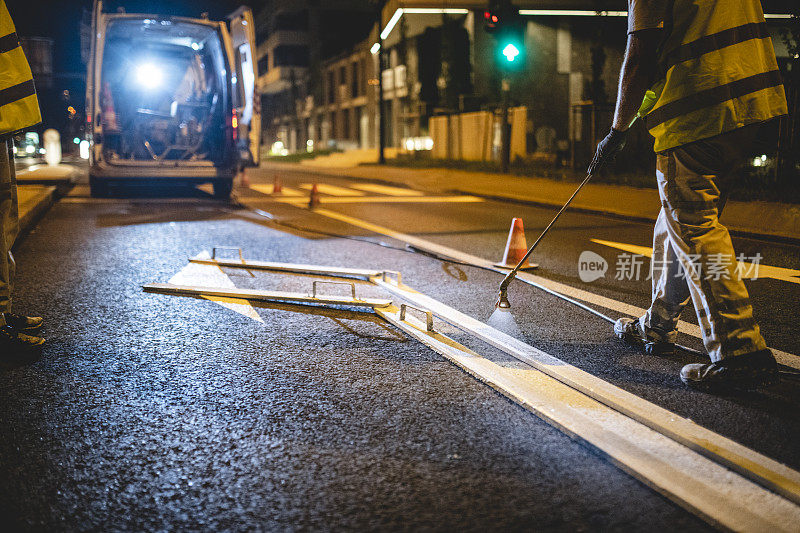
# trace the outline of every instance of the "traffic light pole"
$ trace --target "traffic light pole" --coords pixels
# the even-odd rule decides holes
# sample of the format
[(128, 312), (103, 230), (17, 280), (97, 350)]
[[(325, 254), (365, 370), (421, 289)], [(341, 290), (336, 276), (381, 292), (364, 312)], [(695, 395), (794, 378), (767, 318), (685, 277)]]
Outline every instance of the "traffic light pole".
[(502, 81), (501, 128), (501, 173), (509, 173), (510, 157), (510, 134), (509, 119), (510, 81), (505, 77)]
[(386, 163), (385, 154), (385, 147), (386, 125), (384, 108), (383, 71), (383, 40), (381, 36), (382, 28), (382, 8), (383, 2), (378, 2), (378, 41), (379, 47), (377, 56), (378, 64), (378, 109), (379, 135), (378, 158), (378, 164), (384, 165)]

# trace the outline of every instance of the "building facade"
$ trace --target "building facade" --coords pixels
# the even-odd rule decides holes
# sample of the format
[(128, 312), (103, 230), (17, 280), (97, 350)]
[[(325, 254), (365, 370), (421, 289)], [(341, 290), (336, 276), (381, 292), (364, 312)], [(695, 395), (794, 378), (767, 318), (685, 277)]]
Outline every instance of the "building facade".
[[(479, 133), (499, 142), (499, 109), (504, 97), (502, 87), (508, 87), (507, 103), (516, 109), (514, 131), (525, 138), (520, 153), (533, 154), (539, 152), (568, 154), (573, 165), (582, 166), (591, 155), (595, 144), (610, 127), (617, 80), (626, 42), (626, 1), (596, 2), (569, 0), (553, 2), (519, 0), (514, 3), (524, 18), (522, 51), (515, 69), (504, 70), (495, 36), (485, 31), (482, 13), (488, 3), (427, 0), (391, 0), (385, 4), (380, 25), (383, 49), (379, 54), (377, 23), (364, 41), (335, 57), (322, 60), (309, 70), (295, 72), (294, 119), (287, 114), (277, 120), (282, 126), (270, 134), (293, 151), (320, 147), (373, 148), (378, 144), (378, 71), (382, 76), (386, 147), (427, 147), (431, 144), (417, 140), (430, 137), (430, 117), (490, 111), (497, 116), (491, 131)], [(650, 140), (644, 129), (638, 127), (631, 143), (649, 144)], [(301, 73), (310, 84), (296, 82)], [(769, 20), (773, 31), (781, 20)], [(653, 157), (645, 145), (642, 157)], [(780, 55), (776, 31), (773, 40)]]

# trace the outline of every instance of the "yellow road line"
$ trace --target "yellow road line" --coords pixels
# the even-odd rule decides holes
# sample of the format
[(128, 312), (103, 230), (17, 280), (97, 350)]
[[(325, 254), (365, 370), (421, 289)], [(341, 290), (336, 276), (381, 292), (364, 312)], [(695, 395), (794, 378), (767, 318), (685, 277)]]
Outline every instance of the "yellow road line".
[[(317, 183), (318, 191), (323, 194), (334, 196), (364, 196), (366, 193), (356, 190), (323, 183)], [(300, 189), (311, 190), (313, 184), (307, 183), (300, 184)]]
[[(261, 184), (252, 184), (249, 188), (263, 194), (268, 195), (273, 195), (273, 185)], [(304, 192), (288, 187), (282, 187), (280, 195), (283, 196), (304, 196)]]
[[(743, 274), (742, 278), (749, 279), (769, 278), (791, 283), (800, 284), (800, 270), (772, 266), (761, 264), (756, 265), (752, 263), (739, 261), (737, 266)], [(652, 248), (648, 247), (598, 239), (592, 239), (590, 241), (606, 246), (621, 250), (627, 252), (648, 257), (652, 257)]]
[[(337, 197), (323, 197), (319, 200), (321, 204), (337, 204), (360, 203), (469, 203), (484, 202), (482, 198), (470, 196), (453, 196), (431, 197), (412, 197), (408, 198), (388, 196), (380, 197), (361, 197), (357, 198)], [(306, 203), (307, 199), (287, 198), (276, 198), (275, 201), (283, 203), (288, 203), (298, 205), (302, 205)]]
[(376, 184), (364, 183), (357, 183), (355, 184), (350, 184), (349, 187), (369, 192), (388, 195), (391, 196), (424, 196), (423, 192), (397, 187)]

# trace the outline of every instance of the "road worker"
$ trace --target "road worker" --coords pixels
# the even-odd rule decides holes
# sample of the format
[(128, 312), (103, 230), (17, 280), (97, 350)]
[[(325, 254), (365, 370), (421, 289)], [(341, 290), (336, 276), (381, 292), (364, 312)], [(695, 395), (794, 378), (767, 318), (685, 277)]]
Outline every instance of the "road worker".
[[(728, 230), (718, 220), (736, 173), (761, 124), (788, 113), (785, 92), (759, 0), (628, 0), (628, 41), (621, 72), (612, 130), (599, 144), (589, 170), (592, 174), (624, 147), (627, 131), (638, 111), (655, 139), (656, 175), (662, 207), (655, 225), (652, 262), (652, 304), (640, 319), (620, 318), (613, 327), (616, 336), (655, 355), (673, 354), (679, 316), (689, 301), (693, 302), (710, 362), (685, 365), (679, 376), (689, 386), (706, 389), (735, 388), (751, 389), (776, 380), (776, 362), (755, 321), (748, 293), (742, 280)], [(721, 275), (707, 275), (711, 261), (724, 265)]]
[(11, 250), (19, 230), (16, 180), (12, 134), (42, 122), (31, 71), (20, 45), (19, 39), (4, 0), (0, 0), (0, 352), (1, 356), (34, 354), (39, 352), (44, 341), (38, 334), (43, 322), (41, 317), (30, 317), (11, 313), (11, 295), (15, 266)]

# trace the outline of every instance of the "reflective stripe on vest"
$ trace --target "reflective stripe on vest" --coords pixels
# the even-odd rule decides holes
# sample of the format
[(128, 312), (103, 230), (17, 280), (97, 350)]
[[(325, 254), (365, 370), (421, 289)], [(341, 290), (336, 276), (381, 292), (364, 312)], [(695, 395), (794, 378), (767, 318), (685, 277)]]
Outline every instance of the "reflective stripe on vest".
[(728, 0), (675, 0), (672, 11), (672, 24), (666, 39), (660, 60), (666, 75), (654, 88), (658, 98), (647, 117), (647, 125), (655, 140), (655, 150), (659, 152), (698, 140), (711, 137), (744, 126), (787, 114), (786, 99), (772, 44), (759, 2), (755, 0), (736, 1)]
[(0, 135), (4, 135), (24, 129), (37, 124), (41, 122), (41, 116), (31, 71), (23, 52), (11, 18), (4, 1), (0, 0), (0, 48)]

